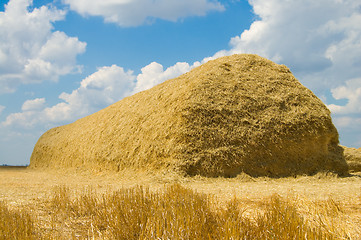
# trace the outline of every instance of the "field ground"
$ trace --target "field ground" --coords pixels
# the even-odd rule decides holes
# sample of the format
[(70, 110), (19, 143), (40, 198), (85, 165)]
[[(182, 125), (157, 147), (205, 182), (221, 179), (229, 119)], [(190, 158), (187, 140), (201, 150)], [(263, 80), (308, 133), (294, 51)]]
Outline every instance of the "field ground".
[[(51, 197), (55, 187), (62, 186), (68, 187), (74, 195), (81, 193), (88, 189), (92, 189), (98, 194), (111, 192), (121, 188), (128, 188), (140, 185), (156, 191), (163, 189), (165, 185), (176, 183), (201, 193), (212, 195), (219, 206), (235, 197), (241, 200), (246, 213), (250, 216), (260, 211), (270, 197), (276, 194), (285, 199), (292, 199), (306, 219), (316, 222), (315, 217), (325, 215), (325, 221), (331, 221), (333, 226), (337, 229), (343, 229), (348, 237), (347, 239), (361, 239), (361, 173), (354, 173), (348, 177), (340, 178), (330, 174), (320, 174), (313, 176), (303, 176), (277, 179), (265, 178), (252, 178), (246, 175), (241, 175), (235, 178), (210, 178), (197, 177), (187, 178), (169, 174), (160, 174), (156, 175), (144, 173), (119, 173), (115, 174), (103, 173), (70, 172), (52, 171), (37, 171), (20, 167), (0, 167), (0, 201), (4, 201), (12, 209), (32, 209), (32, 214), (39, 215), (44, 214), (39, 207)], [(332, 211), (336, 212), (333, 218)]]

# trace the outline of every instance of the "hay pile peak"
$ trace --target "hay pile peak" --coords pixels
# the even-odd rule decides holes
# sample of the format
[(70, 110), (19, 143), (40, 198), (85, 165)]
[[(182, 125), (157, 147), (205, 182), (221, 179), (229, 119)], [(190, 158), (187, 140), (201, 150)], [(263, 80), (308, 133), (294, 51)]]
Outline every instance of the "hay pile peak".
[(31, 159), (31, 168), (61, 168), (78, 167), (91, 169), (112, 170), (132, 169), (176, 171), (186, 175), (221, 176), (234, 176), (242, 172), (255, 176), (267, 176), (276, 177), (300, 174), (313, 174), (319, 171), (330, 171), (342, 174), (347, 173), (347, 166), (338, 143), (338, 133), (332, 122), (329, 111), (323, 103), (294, 77), (288, 68), (256, 55), (239, 54), (210, 61), (177, 78), (169, 80), (150, 89), (126, 98), (96, 113), (81, 119), (71, 124), (49, 130), (39, 140), (34, 149)]

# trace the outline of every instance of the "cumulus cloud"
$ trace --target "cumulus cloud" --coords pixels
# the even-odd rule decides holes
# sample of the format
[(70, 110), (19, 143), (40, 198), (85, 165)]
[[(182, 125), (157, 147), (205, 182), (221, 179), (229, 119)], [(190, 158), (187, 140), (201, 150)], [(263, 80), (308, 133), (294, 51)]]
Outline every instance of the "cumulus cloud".
[(63, 2), (69, 5), (71, 10), (73, 10), (84, 16), (102, 16), (106, 22), (116, 23), (121, 26), (138, 26), (147, 23), (151, 23), (156, 19), (160, 19), (170, 21), (176, 21), (191, 16), (203, 16), (210, 11), (224, 11), (224, 6), (215, 0), (181, 0), (183, 1), (175, 0), (63, 0)]
[(45, 6), (28, 10), (32, 4), (32, 0), (10, 0), (5, 7), (5, 11), (0, 13), (0, 94), (5, 93), (14, 92), (19, 84), (39, 83), (48, 80), (56, 81), (60, 76), (79, 71), (80, 67), (76, 65), (76, 57), (85, 51), (86, 43), (80, 41), (75, 37), (69, 37), (65, 33), (57, 31), (53, 32), (53, 23), (64, 19), (66, 12)]
[(342, 132), (341, 139), (344, 138), (348, 145), (355, 147), (360, 147), (361, 139), (361, 128), (360, 130), (361, 122), (361, 78), (357, 78), (346, 81), (345, 85), (335, 88), (331, 90), (332, 96), (337, 100), (347, 99), (347, 103), (344, 105), (333, 104), (329, 104), (328, 107), (333, 114), (333, 119), (334, 123), (338, 129)]
[(146, 66), (141, 69), (141, 73), (137, 77), (137, 81), (136, 86), (133, 92), (135, 93), (144, 90), (148, 89), (164, 81), (169, 79), (174, 78), (189, 71), (193, 68), (199, 66), (200, 64), (199, 62), (195, 62), (192, 66), (185, 62), (179, 62), (165, 70), (161, 64), (153, 62)]
[(231, 39), (230, 44), (232, 49), (225, 51), (220, 51), (217, 55), (227, 55), (235, 53), (255, 53), (280, 63), (286, 64), (302, 82), (316, 91), (336, 87), (349, 79), (360, 76), (361, 72), (361, 27), (360, 23), (361, 19), (360, 2), (348, 0), (340, 1), (319, 0), (321, 1), (303, 0), (288, 1), (280, 0), (249, 0), (258, 19), (252, 23), (249, 29), (242, 32), (242, 34)]
[(328, 105), (329, 108), (333, 113), (338, 114), (340, 114), (361, 113), (361, 78), (356, 78), (358, 79), (353, 79), (346, 82), (346, 85), (335, 88), (331, 90), (332, 94), (332, 95), (336, 100), (347, 99), (348, 101), (346, 105), (340, 105), (332, 104)]
[(168, 79), (176, 77), (184, 73), (189, 71), (193, 68), (200, 65), (198, 61), (191, 65), (179, 62), (165, 70), (161, 64), (154, 62), (142, 68), (142, 73), (136, 76), (131, 70), (125, 71), (123, 68), (116, 65), (101, 67), (94, 73), (82, 80), (79, 87), (70, 93), (63, 92), (59, 96), (60, 102), (53, 106), (49, 107), (45, 106), (46, 102), (45, 98), (39, 98), (25, 101), (22, 107), (22, 112), (14, 113), (10, 114), (0, 125), (0, 127), (10, 128), (29, 129), (41, 126), (46, 126), (51, 127), (55, 125), (68, 123), (102, 109), (113, 103), (118, 101), (125, 97), (140, 91), (148, 89)]
[(58, 122), (76, 119), (101, 109), (129, 95), (131, 90), (134, 88), (134, 83), (135, 77), (132, 71), (126, 71), (121, 67), (114, 65), (111, 66), (99, 68), (98, 71), (81, 81), (80, 87), (69, 94), (67, 93), (63, 93), (58, 97), (64, 101), (50, 108), (44, 109), (45, 118), (53, 122)]
[(361, 128), (360, 130), (361, 122), (361, 114), (342, 115), (338, 114), (334, 114), (332, 119), (340, 134), (340, 136), (341, 144), (349, 147), (353, 147), (360, 148), (361, 146)]
[(0, 114), (1, 116), (2, 112), (5, 108), (5, 106), (0, 105)]
[(359, 126), (361, 125), (361, 116), (357, 117), (341, 116), (337, 116), (333, 118), (333, 120), (334, 124), (338, 126), (338, 128), (343, 129), (351, 129), (351, 130), (360, 132)]
[(22, 107), (22, 112), (14, 113), (10, 114), (1, 125), (4, 127), (33, 128), (39, 125), (50, 125), (64, 123), (76, 120), (77, 118), (85, 116), (103, 108), (127, 96), (134, 87), (135, 76), (134, 76), (132, 71), (124, 71), (124, 69), (115, 65), (112, 66), (99, 68), (98, 71), (89, 76), (81, 81), (79, 88), (76, 89), (69, 93), (62, 92), (59, 97), (62, 102), (50, 107), (45, 107), (46, 102), (45, 98), (39, 98), (25, 101)]
[(37, 99), (29, 100), (25, 101), (22, 106), (22, 111), (43, 110), (41, 109), (44, 109), (45, 103), (45, 98), (35, 98)]
[(13, 113), (8, 116), (7, 117), (5, 121), (1, 123), (1, 127), (20, 127), (23, 129), (29, 129), (34, 127), (38, 122), (38, 120), (39, 116), (38, 116), (36, 111), (23, 111), (25, 112)]

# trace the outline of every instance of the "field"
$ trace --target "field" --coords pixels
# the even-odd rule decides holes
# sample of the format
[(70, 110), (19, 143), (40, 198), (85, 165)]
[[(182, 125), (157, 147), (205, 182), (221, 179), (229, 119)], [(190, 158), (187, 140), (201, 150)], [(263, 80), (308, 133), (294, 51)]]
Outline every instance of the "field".
[(151, 174), (146, 172), (102, 173), (52, 171), (37, 171), (25, 168), (0, 167), (0, 213), (1, 217), (0, 232), (0, 239), (31, 239), (187, 239), (361, 239), (361, 173), (354, 173), (348, 177), (340, 178), (331, 174), (318, 174), (314, 176), (303, 176), (276, 179), (266, 178), (252, 178), (246, 175), (241, 175), (235, 178), (210, 178), (198, 177), (187, 178), (168, 173)]

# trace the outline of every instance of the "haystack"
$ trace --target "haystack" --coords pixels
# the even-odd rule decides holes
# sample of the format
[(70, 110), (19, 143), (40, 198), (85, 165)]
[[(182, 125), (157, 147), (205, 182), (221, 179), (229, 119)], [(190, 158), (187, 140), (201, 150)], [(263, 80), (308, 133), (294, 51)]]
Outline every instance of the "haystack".
[(345, 159), (348, 165), (350, 173), (351, 172), (361, 172), (361, 148), (356, 149), (356, 148), (343, 147), (344, 149), (344, 153)]
[(243, 172), (253, 176), (267, 176), (276, 177), (300, 174), (313, 174), (319, 171), (330, 171), (345, 175), (348, 170), (342, 152), (342, 148), (338, 146), (338, 133), (331, 120), (330, 112), (320, 100), (294, 77), (288, 68), (256, 55), (243, 54), (224, 57), (208, 62), (177, 78), (169, 80), (151, 89), (126, 98), (96, 113), (81, 119), (71, 124), (49, 130), (38, 140), (31, 157), (31, 168), (80, 168), (110, 170), (120, 170), (124, 169), (162, 171), (174, 171), (187, 175), (220, 176), (231, 177)]

